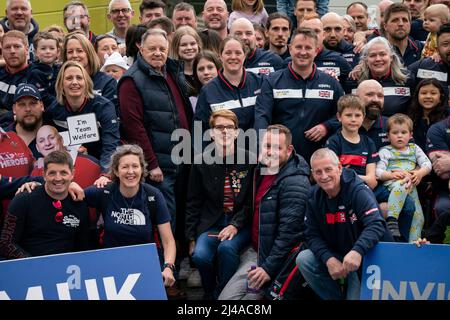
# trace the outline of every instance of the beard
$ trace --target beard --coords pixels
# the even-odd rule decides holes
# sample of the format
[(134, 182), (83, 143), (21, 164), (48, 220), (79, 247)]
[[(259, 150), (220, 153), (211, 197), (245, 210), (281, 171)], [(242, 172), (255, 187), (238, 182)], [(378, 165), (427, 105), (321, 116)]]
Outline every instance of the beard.
[(36, 130), (41, 123), (42, 118), (41, 118), (34, 116), (33, 115), (32, 121), (30, 116), (26, 121), (24, 118), (20, 119), (17, 119), (17, 124), (18, 124), (26, 131), (27, 131), (31, 132)]
[(371, 102), (365, 106), (366, 114), (366, 118), (368, 118), (370, 120), (376, 120), (380, 115), (382, 110), (382, 106), (380, 103), (376, 102)]

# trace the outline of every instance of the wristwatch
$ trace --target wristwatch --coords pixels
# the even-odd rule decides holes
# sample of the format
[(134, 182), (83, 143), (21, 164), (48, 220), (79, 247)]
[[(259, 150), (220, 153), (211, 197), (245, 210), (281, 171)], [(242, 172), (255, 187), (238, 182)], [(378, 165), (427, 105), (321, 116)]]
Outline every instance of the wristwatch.
[(168, 262), (164, 263), (163, 267), (163, 271), (165, 268), (168, 268), (172, 270), (172, 272), (175, 272), (176, 270), (175, 266), (173, 265), (175, 264), (170, 263), (166, 263)]

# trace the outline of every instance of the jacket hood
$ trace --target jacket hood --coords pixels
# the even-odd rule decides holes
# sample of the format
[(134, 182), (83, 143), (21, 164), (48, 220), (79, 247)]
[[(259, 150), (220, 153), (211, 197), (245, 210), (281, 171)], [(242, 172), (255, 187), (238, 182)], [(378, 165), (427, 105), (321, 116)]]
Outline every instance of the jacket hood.
[[(349, 186), (351, 185), (355, 187), (360, 184), (366, 186), (363, 180), (360, 178), (358, 176), (354, 170), (344, 168), (342, 169), (341, 180), (341, 186), (342, 186), (344, 182), (344, 185)], [(341, 193), (346, 191), (342, 189), (341, 188)]]

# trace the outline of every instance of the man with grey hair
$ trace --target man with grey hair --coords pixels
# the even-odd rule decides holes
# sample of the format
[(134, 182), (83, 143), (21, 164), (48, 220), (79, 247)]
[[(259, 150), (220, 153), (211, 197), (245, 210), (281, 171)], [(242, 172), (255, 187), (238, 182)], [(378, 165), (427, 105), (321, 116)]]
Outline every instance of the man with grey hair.
[(95, 43), (96, 37), (94, 33), (90, 29), (90, 18), (87, 6), (83, 2), (79, 1), (71, 1), (64, 6), (63, 10), (63, 14), (64, 24), (66, 28), (69, 33), (78, 30), (82, 30), (93, 45)]
[(227, 26), (228, 17), (229, 15), (226, 2), (223, 0), (207, 0), (204, 5), (204, 9), (202, 13), (205, 25), (208, 29), (212, 29), (218, 32), (222, 40), (228, 35)]
[(23, 32), (27, 36), (29, 45), (29, 50), (30, 60), (34, 60), (33, 50), (34, 52), (33, 43), (33, 38), (35, 34), (39, 31), (39, 27), (36, 21), (32, 17), (32, 9), (31, 4), (29, 0), (7, 0), (6, 4), (5, 15), (7, 16), (0, 21), (5, 33), (11, 30), (17, 30)]
[(188, 25), (195, 29), (197, 29), (197, 19), (195, 9), (191, 4), (184, 2), (179, 2), (174, 8), (172, 17), (172, 21), (175, 25), (175, 29), (177, 29), (182, 26)]
[(246, 54), (247, 56), (244, 65), (247, 71), (259, 74), (266, 74), (282, 69), (283, 63), (281, 57), (270, 51), (263, 50), (256, 47), (256, 37), (254, 27), (248, 19), (244, 18), (238, 18), (232, 24), (230, 30), (230, 35), (237, 37), (243, 42), (246, 48)]
[[(360, 282), (357, 271), (361, 266), (363, 256), (382, 239), (389, 240), (385, 223), (380, 211), (375, 197), (370, 189), (357, 175), (353, 170), (343, 168), (334, 152), (327, 148), (321, 148), (314, 152), (311, 158), (311, 167), (312, 175), (317, 183), (312, 189), (307, 203), (305, 221), (305, 235), (309, 249), (300, 252), (296, 260), (297, 266), (304, 277), (316, 294), (325, 300), (339, 300), (344, 299), (355, 300), (359, 299), (360, 291)], [(340, 283), (344, 282), (347, 290), (343, 293)]]
[(126, 33), (128, 29), (131, 24), (131, 20), (134, 15), (134, 11), (131, 6), (130, 2), (127, 0), (111, 0), (109, 4), (107, 17), (113, 24), (113, 29), (109, 32), (107, 34), (114, 36), (119, 44), (125, 44), (125, 39)]

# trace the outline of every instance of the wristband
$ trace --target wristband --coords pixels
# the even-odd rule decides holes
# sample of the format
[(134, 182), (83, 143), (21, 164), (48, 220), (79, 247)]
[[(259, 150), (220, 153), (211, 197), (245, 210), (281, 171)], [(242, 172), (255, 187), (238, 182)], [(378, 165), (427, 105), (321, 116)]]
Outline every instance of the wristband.
[(173, 273), (174, 273), (176, 269), (175, 268), (174, 264), (170, 263), (164, 263), (163, 267), (163, 271), (166, 267), (167, 268), (171, 269)]

